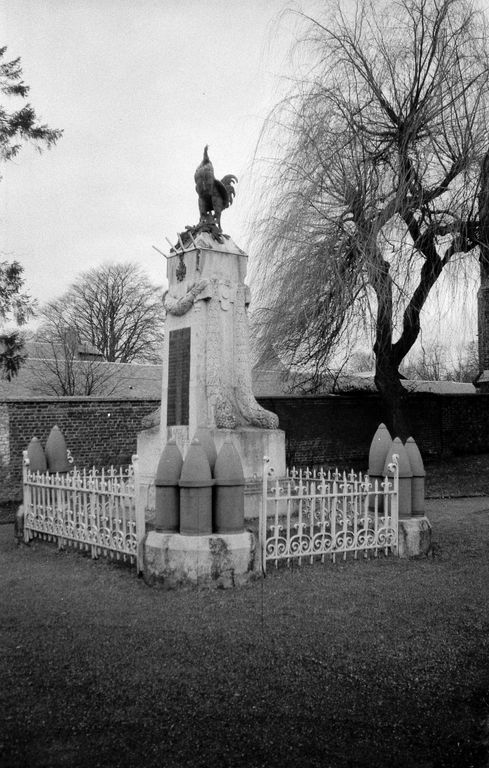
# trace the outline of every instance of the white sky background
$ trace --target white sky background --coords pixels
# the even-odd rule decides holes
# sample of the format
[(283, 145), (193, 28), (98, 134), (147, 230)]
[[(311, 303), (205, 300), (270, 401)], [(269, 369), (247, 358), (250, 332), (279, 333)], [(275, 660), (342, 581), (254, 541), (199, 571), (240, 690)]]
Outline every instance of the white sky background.
[[(9, 59), (21, 56), (25, 82), (31, 87), (29, 98), (41, 120), (51, 127), (64, 128), (64, 136), (52, 150), (41, 153), (24, 146), (16, 160), (4, 165), (0, 191), (0, 250), (3, 258), (16, 259), (24, 265), (27, 289), (40, 303), (61, 295), (81, 271), (108, 261), (137, 261), (156, 284), (165, 285), (166, 261), (151, 248), (152, 244), (168, 252), (167, 236), (174, 243), (177, 233), (199, 218), (193, 175), (207, 143), (217, 177), (233, 172), (239, 179), (234, 205), (223, 213), (223, 228), (246, 251), (246, 220), (251, 208), (252, 156), (265, 116), (278, 97), (281, 79), (289, 67), (288, 50), (294, 36), (294, 18), (285, 18), (277, 29), (277, 15), (294, 1), (277, 0), (0, 0), (0, 20)], [(435, 309), (424, 313), (423, 334), (424, 343), (437, 336), (450, 345), (475, 338), (475, 285), (457, 311), (443, 287)], [(11, 109), (18, 102), (10, 98)]]
[[(29, 98), (42, 121), (65, 132), (55, 148), (40, 154), (27, 147), (3, 169), (0, 248), (5, 257), (22, 262), (29, 291), (42, 302), (62, 294), (80, 271), (108, 261), (137, 261), (157, 284), (165, 283), (165, 260), (151, 248), (152, 244), (168, 252), (165, 236), (176, 242), (176, 233), (199, 219), (193, 176), (207, 142), (217, 177), (233, 172), (240, 179), (234, 206), (223, 214), (223, 227), (243, 249), (247, 202), (240, 193), (246, 186), (249, 164), (263, 119), (276, 97), (276, 83), (289, 47), (286, 33), (282, 43), (274, 40), (273, 19), (288, 3), (281, 0), (4, 0), (0, 7), (3, 34), (9, 59), (21, 56), (25, 81), (31, 88)], [(9, 98), (11, 109), (18, 102)]]

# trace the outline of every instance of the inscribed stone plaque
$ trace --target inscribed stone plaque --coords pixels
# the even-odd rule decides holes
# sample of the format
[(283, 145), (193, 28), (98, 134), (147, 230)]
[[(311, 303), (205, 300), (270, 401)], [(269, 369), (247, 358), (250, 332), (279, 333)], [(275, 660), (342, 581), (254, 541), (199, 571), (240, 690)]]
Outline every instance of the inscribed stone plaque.
[(167, 406), (167, 426), (189, 425), (189, 394), (190, 372), (190, 348), (191, 330), (189, 326), (181, 329), (170, 331), (169, 340), (168, 383)]

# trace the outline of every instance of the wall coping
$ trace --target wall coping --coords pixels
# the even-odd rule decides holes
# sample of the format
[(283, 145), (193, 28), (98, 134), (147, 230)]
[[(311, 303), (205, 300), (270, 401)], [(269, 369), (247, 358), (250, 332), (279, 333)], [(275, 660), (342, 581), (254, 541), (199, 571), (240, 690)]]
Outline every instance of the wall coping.
[[(116, 402), (132, 404), (141, 403), (160, 403), (162, 399), (149, 396), (132, 397), (134, 398), (111, 396), (67, 396), (63, 397), (51, 396), (5, 396), (0, 399), (0, 403), (43, 403), (65, 403), (88, 402), (93, 403)], [(267, 395), (261, 394), (256, 396), (256, 400), (272, 400), (281, 401), (294, 400), (301, 401), (308, 400), (315, 401), (360, 399), (376, 399), (381, 396), (378, 392), (354, 392), (342, 394), (283, 394), (279, 395), (273, 394)], [(489, 398), (489, 393), (474, 392), (458, 393), (412, 392), (406, 392), (407, 397), (440, 398), (475, 398), (480, 399)]]
[[(261, 394), (255, 396), (257, 400), (324, 400), (333, 399), (337, 400), (377, 398), (381, 397), (379, 392), (365, 392), (359, 391), (342, 394), (338, 393), (322, 394), (292, 394), (278, 395), (274, 394), (268, 395)], [(411, 391), (406, 391), (405, 396), (410, 397), (421, 397), (425, 398), (429, 397), (438, 398), (479, 398), (489, 397), (489, 392), (482, 393), (480, 392), (447, 392)]]
[(143, 402), (148, 402), (159, 403), (161, 399), (149, 396), (144, 396), (133, 398), (110, 396), (100, 396), (96, 397), (88, 396), (67, 396), (63, 397), (49, 396), (39, 396), (23, 397), (7, 396), (0, 399), (0, 403), (24, 402), (30, 402), (34, 403), (38, 402), (59, 403), (89, 402), (93, 403), (102, 402), (118, 402), (131, 404)]

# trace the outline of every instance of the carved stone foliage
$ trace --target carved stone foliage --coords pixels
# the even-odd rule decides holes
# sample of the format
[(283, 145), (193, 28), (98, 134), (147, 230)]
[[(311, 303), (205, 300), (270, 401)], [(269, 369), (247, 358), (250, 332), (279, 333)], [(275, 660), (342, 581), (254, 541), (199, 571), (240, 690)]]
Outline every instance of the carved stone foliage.
[[(247, 317), (245, 305), (247, 287), (243, 284), (227, 288), (216, 281), (212, 281), (212, 294), (208, 307), (207, 346), (207, 382), (209, 399), (214, 411), (215, 422), (217, 427), (232, 429), (238, 426), (253, 426), (269, 429), (278, 429), (278, 417), (260, 406), (253, 395), (252, 386)], [(222, 362), (223, 340), (220, 319), (221, 312), (230, 310), (231, 303), (233, 314), (233, 337), (234, 345), (233, 368), (235, 385), (223, 375)]]

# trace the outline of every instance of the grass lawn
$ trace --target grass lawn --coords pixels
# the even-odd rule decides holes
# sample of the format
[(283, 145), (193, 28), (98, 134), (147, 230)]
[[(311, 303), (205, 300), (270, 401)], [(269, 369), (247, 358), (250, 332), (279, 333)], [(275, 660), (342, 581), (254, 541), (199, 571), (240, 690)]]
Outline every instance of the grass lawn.
[(42, 542), (16, 547), (11, 525), (0, 526), (0, 549), (1, 767), (122, 766), (144, 768), (299, 766), (435, 768), (488, 765), (489, 671), (489, 498), (466, 500), (432, 500), (427, 505), (438, 547), (436, 558), (417, 561), (385, 559), (279, 569), (242, 590), (169, 592), (148, 588), (130, 569), (103, 561), (93, 561), (73, 551), (59, 552), (54, 546)]
[(435, 497), (467, 497), (480, 495), (489, 496), (489, 454), (477, 454), (468, 456), (455, 456), (426, 463), (426, 491), (428, 496)]

